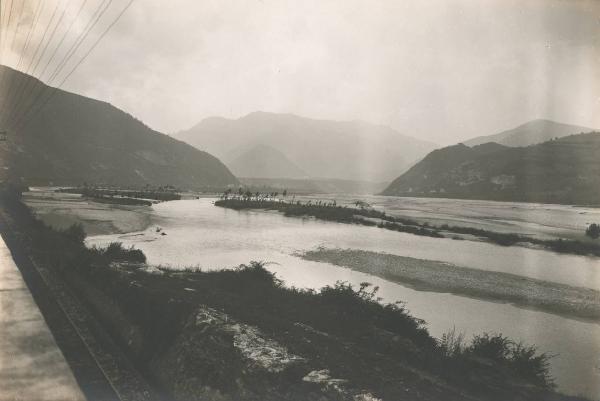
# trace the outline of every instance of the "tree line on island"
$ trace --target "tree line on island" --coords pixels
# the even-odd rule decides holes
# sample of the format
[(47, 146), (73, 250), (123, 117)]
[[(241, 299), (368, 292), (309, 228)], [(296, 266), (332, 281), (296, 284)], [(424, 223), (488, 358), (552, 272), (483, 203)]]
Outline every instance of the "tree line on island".
[[(313, 217), (317, 219), (370, 226), (376, 226), (380, 228), (417, 235), (438, 238), (462, 239), (464, 235), (474, 236), (489, 242), (503, 246), (526, 244), (540, 246), (557, 252), (600, 256), (600, 243), (559, 238), (550, 240), (531, 237), (515, 233), (503, 233), (471, 227), (443, 224), (438, 226), (402, 217), (391, 216), (382, 211), (376, 209), (366, 202), (359, 200), (353, 201), (353, 207), (346, 205), (340, 205), (335, 201), (310, 200), (304, 201), (296, 200), (294, 195), (290, 199), (287, 190), (283, 191), (280, 197), (278, 192), (263, 193), (251, 191), (240, 187), (236, 193), (231, 188), (222, 193), (214, 203), (217, 206), (238, 210), (251, 209), (260, 209), (275, 210), (282, 213), (286, 216), (307, 217)], [(600, 225), (592, 224), (586, 230), (586, 234), (593, 239), (600, 237)]]

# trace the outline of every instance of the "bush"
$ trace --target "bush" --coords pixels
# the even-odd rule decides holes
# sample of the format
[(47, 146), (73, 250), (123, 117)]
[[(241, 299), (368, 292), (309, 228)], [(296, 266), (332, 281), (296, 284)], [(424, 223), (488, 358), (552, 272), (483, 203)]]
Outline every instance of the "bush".
[(545, 353), (537, 354), (537, 349), (532, 346), (525, 346), (520, 343), (513, 345), (510, 358), (512, 370), (515, 374), (528, 380), (544, 388), (550, 388), (554, 386), (552, 378), (549, 373), (549, 360), (552, 357)]
[(103, 256), (111, 261), (129, 262), (136, 263), (146, 263), (146, 257), (142, 251), (138, 249), (134, 249), (134, 247), (126, 248), (123, 247), (122, 243), (118, 242), (113, 242), (108, 245), (108, 247), (101, 251), (102, 256)]
[(279, 287), (283, 285), (282, 281), (276, 278), (275, 274), (266, 269), (264, 262), (251, 261), (249, 265), (241, 264), (243, 265), (238, 266), (235, 270), (239, 275), (242, 279), (248, 279), (254, 281), (265, 282), (275, 287)]
[(511, 346), (512, 342), (506, 337), (505, 337), (500, 334), (496, 335), (492, 335), (488, 333), (483, 333), (485, 334), (475, 336), (468, 350), (468, 352), (474, 355), (497, 362), (507, 361), (511, 352)]
[(600, 224), (592, 223), (587, 227), (586, 232), (585, 232), (587, 236), (593, 239), (596, 239), (600, 237)]
[(438, 341), (438, 345), (441, 352), (443, 356), (450, 358), (455, 358), (460, 356), (464, 353), (466, 348), (465, 344), (464, 333), (457, 333), (455, 327), (442, 335), (441, 339)]
[(501, 334), (493, 334), (486, 333), (475, 337), (465, 352), (468, 354), (480, 357), (492, 361), (501, 366), (505, 366), (509, 370), (511, 374), (520, 379), (524, 379), (528, 382), (545, 389), (551, 389), (555, 386), (549, 372), (549, 361), (551, 356), (545, 353), (538, 353), (536, 346), (526, 346), (521, 343), (516, 343)]
[(322, 288), (319, 294), (322, 307), (336, 317), (336, 322), (331, 322), (347, 333), (353, 333), (357, 334), (367, 332), (375, 327), (397, 334), (401, 335), (423, 349), (431, 350), (435, 348), (436, 344), (435, 340), (430, 336), (423, 320), (413, 317), (405, 308), (403, 303), (381, 304), (382, 299), (377, 296), (378, 286), (373, 287), (370, 283), (362, 282), (357, 290), (349, 283), (339, 281), (333, 286), (327, 286)]
[(83, 244), (86, 237), (86, 234), (82, 225), (80, 224), (73, 224), (73, 225), (63, 231), (63, 233), (66, 237), (74, 242), (79, 244)]

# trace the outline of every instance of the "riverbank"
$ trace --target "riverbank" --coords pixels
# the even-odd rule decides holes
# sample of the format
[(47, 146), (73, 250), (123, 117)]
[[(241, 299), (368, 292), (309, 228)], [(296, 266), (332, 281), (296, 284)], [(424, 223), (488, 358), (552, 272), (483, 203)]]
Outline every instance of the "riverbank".
[[(68, 363), (80, 389), (88, 400), (141, 401), (151, 401), (159, 399), (146, 383), (105, 330), (91, 315), (81, 300), (76, 298), (56, 270), (55, 266), (40, 263), (35, 258), (36, 254), (31, 247), (33, 243), (31, 235), (36, 233), (27, 229), (30, 223), (39, 229), (43, 227), (22, 204), (16, 203), (0, 189), (0, 232), (34, 299), (36, 304), (52, 334), (53, 339)], [(49, 353), (35, 359), (35, 366), (44, 370), (29, 369), (26, 376), (16, 377), (18, 371), (13, 369), (2, 374), (10, 384), (7, 389), (14, 388), (19, 395), (14, 399), (31, 399), (25, 395), (32, 389), (42, 392), (33, 397), (41, 400), (48, 396), (56, 400), (60, 378), (48, 370), (47, 358)], [(20, 354), (25, 355), (29, 352), (49, 351), (46, 344), (36, 344), (29, 336), (35, 328), (31, 326), (27, 333), (22, 333), (17, 340), (21, 345), (27, 343), (27, 349), (19, 350)], [(27, 376), (37, 383), (30, 388), (18, 388), (26, 385), (24, 381)], [(54, 379), (49, 390), (41, 390), (44, 380)], [(11, 363), (19, 361), (20, 355), (16, 354), (11, 357)], [(19, 324), (16, 320), (11, 322), (13, 326)], [(13, 299), (16, 305), (21, 299)], [(20, 363), (19, 368), (27, 367)], [(19, 315), (25, 315), (21, 309)], [(59, 397), (66, 400), (71, 398)]]
[(347, 249), (329, 249), (322, 248), (300, 254), (304, 259), (332, 264), (369, 274), (422, 291), (443, 292), (497, 302), (508, 302), (517, 306), (534, 308), (542, 311), (567, 317), (596, 322), (600, 322), (600, 292), (590, 289), (549, 282), (506, 273), (488, 271), (461, 267), (446, 263), (375, 252)]
[[(325, 288), (319, 293), (286, 288), (258, 263), (218, 272), (185, 271), (177, 272), (140, 265), (139, 254), (113, 247), (113, 251), (85, 248), (78, 229), (57, 232), (32, 221), (21, 220), (20, 231), (32, 241), (30, 248), (38, 260), (55, 270), (69, 282), (74, 291), (92, 307), (98, 317), (156, 385), (178, 400), (205, 398), (228, 400), (240, 399), (257, 400), (457, 400), (473, 399), (490, 400), (522, 399), (527, 400), (564, 400), (569, 399), (548, 391), (547, 368), (535, 373), (517, 362), (521, 351), (506, 339), (507, 357), (495, 360), (481, 354), (492, 337), (481, 336), (478, 342), (450, 348), (450, 343), (439, 343), (429, 335), (422, 322), (411, 316), (399, 305), (381, 305), (376, 300), (376, 294), (367, 286), (352, 288), (342, 284)], [(130, 263), (132, 256), (138, 263)]]
[(405, 218), (387, 215), (384, 211), (375, 210), (371, 208), (340, 206), (334, 202), (306, 202), (308, 203), (277, 201), (268, 199), (245, 197), (247, 198), (226, 198), (215, 201), (215, 206), (239, 210), (275, 210), (291, 217), (312, 217), (323, 220), (345, 223), (379, 227), (384, 229), (416, 235), (438, 238), (467, 239), (477, 239), (503, 246), (512, 246), (519, 245), (540, 247), (557, 252), (582, 255), (600, 256), (600, 243), (565, 239), (547, 240), (530, 237), (512, 233), (502, 233), (471, 227), (466, 227), (444, 224), (440, 226), (436, 226)]
[(72, 194), (47, 190), (36, 190), (24, 193), (23, 200), (34, 212), (37, 218), (56, 229), (65, 229), (74, 224), (81, 224), (88, 235), (99, 235), (115, 233), (126, 233), (144, 230), (150, 225), (150, 216), (151, 210), (149, 206), (131, 205), (127, 206), (118, 204), (102, 203), (83, 197), (78, 194)]

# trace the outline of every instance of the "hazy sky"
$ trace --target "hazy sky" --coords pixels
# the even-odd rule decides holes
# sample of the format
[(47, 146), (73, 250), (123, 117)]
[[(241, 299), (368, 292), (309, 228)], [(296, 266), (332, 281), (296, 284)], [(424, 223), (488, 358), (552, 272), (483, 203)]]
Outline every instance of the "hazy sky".
[[(357, 119), (389, 125), (406, 134), (444, 144), (505, 129), (538, 117), (600, 128), (600, 1), (449, 0), (293, 0), (137, 0), (65, 85), (65, 89), (110, 102), (166, 133), (188, 128), (204, 118), (215, 115), (236, 118), (256, 110), (293, 113), (309, 117), (340, 120)], [(44, 0), (46, 13), (39, 20), (48, 22), (55, 2), (68, 6), (64, 26), (59, 27), (56, 38), (83, 0)], [(15, 47), (4, 59), (15, 65), (17, 51), (25, 36), (28, 9), (33, 9), (37, 1), (28, 0)], [(89, 0), (73, 32), (82, 30), (94, 7), (103, 0)], [(127, 0), (116, 0), (94, 32), (100, 32)], [(41, 28), (33, 37), (42, 38)]]

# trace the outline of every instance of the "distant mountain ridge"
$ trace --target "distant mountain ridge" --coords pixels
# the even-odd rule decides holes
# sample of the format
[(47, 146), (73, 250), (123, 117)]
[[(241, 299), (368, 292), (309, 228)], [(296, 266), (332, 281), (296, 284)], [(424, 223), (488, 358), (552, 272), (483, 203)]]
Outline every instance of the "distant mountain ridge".
[(258, 144), (229, 162), (226, 162), (234, 174), (238, 177), (284, 178), (302, 178), (307, 177), (307, 173), (290, 160), (282, 153), (273, 147), (262, 144)]
[[(230, 164), (244, 153), (261, 144), (267, 145), (277, 150), (311, 178), (332, 178), (378, 182), (391, 180), (437, 146), (437, 145), (403, 135), (389, 127), (356, 121), (336, 121), (311, 119), (289, 114), (281, 114), (262, 112), (254, 112), (238, 119), (228, 119), (220, 117), (212, 117), (205, 119), (190, 129), (173, 134), (174, 137), (215, 155)], [(237, 164), (236, 170), (242, 166)]]
[(478, 137), (462, 142), (468, 146), (474, 146), (492, 142), (507, 146), (516, 147), (528, 146), (575, 134), (595, 131), (594, 129), (575, 125), (565, 124), (543, 119), (537, 119), (518, 126), (512, 129), (506, 130), (496, 134)]
[(243, 185), (249, 187), (252, 191), (271, 192), (287, 190), (289, 193), (298, 194), (315, 194), (319, 193), (332, 194), (347, 194), (370, 195), (378, 193), (385, 189), (389, 183), (378, 183), (337, 179), (318, 179), (270, 178), (247, 178), (241, 177), (240, 180)]
[[(169, 185), (190, 189), (221, 188), (240, 183), (226, 166), (213, 156), (151, 129), (130, 115), (107, 103), (57, 89), (52, 98), (35, 118), (26, 125), (23, 131), (9, 134), (9, 140), (0, 144), (0, 180), (20, 178), (29, 185), (77, 185), (85, 182), (124, 186)], [(0, 72), (7, 75), (8, 80), (20, 84), (27, 82), (36, 88), (49, 88), (41, 81), (6, 67), (0, 66)], [(24, 105), (30, 104), (34, 98), (29, 98)]]
[(383, 195), (439, 197), (572, 204), (600, 204), (600, 133), (590, 133), (573, 135), (527, 147), (512, 147), (491, 143), (470, 147), (460, 144), (433, 151), (422, 160), (395, 180), (383, 191)]

